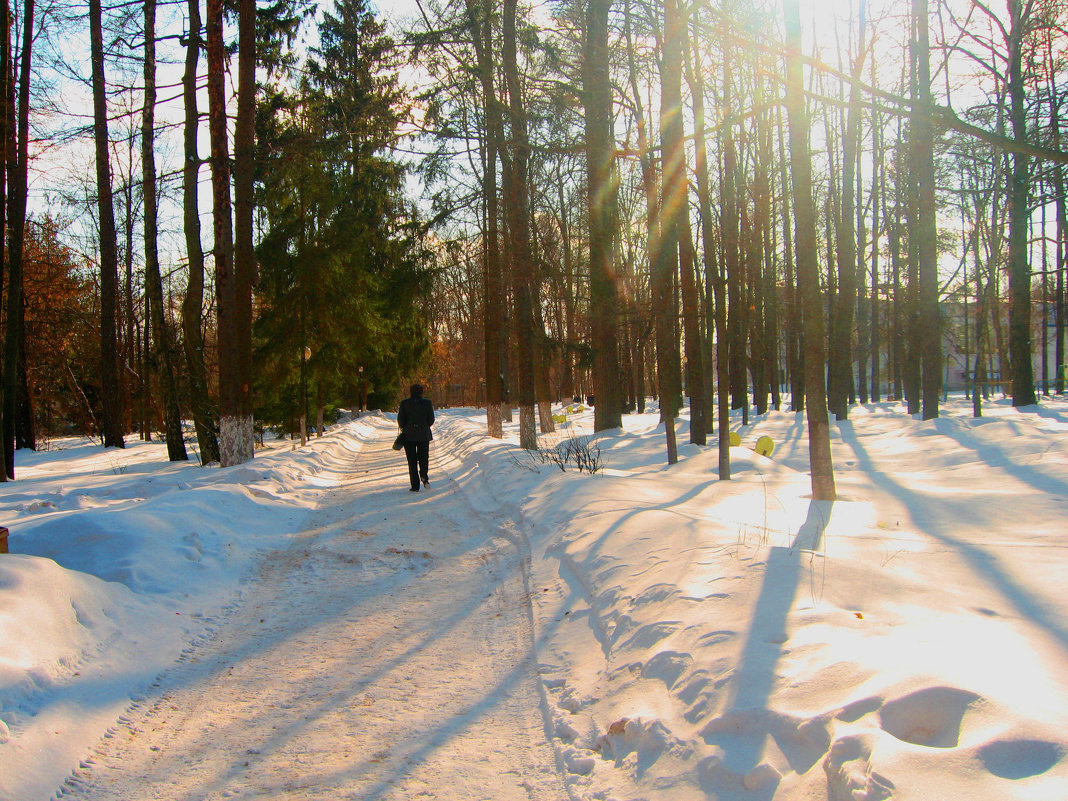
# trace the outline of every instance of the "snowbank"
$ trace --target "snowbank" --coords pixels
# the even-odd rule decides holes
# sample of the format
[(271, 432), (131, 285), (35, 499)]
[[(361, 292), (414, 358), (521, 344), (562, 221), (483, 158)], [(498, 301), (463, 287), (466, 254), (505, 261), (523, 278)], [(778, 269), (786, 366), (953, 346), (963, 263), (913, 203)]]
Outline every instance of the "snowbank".
[(105, 450), (84, 440), (59, 440), (51, 451), (19, 456), (16, 482), (0, 485), (0, 520), (10, 528), (10, 556), (0, 556), (0, 799), (19, 801), (47, 798), (132, 702), (142, 696), (153, 681), (197, 641), (211, 637), (240, 599), (241, 587), (256, 556), (266, 550), (284, 547), (289, 536), (300, 531), (317, 497), (315, 487), (328, 486), (352, 466), (364, 442), (377, 434), (368, 423), (353, 423), (341, 433), (311, 440), (308, 448), (290, 452), (288, 443), (274, 442), (249, 465), (223, 469), (168, 463), (164, 444), (130, 441), (125, 451)]
[[(1068, 797), (1068, 631), (1064, 587), (1068, 405), (1056, 400), (1041, 409), (1014, 410), (1004, 404), (989, 405), (986, 418), (972, 419), (964, 402), (950, 403), (945, 417), (924, 423), (906, 416), (896, 403), (858, 408), (831, 430), (840, 501), (830, 504), (810, 500), (804, 421), (792, 413), (771, 413), (741, 431), (743, 446), (732, 448), (732, 482), (718, 482), (716, 449), (683, 445), (680, 464), (664, 465), (664, 435), (654, 416), (626, 418), (625, 429), (596, 437), (607, 469), (593, 477), (542, 467), (536, 482), (515, 469), (509, 451), (498, 444), (479, 445), (480, 419), (466, 421), (450, 446), (466, 451), (478, 494), (494, 489), (502, 506), (519, 499), (530, 536), (543, 677), (563, 758), (584, 794), (608, 786), (624, 797), (663, 799), (1047, 799)], [(750, 450), (760, 435), (771, 435), (777, 449), (769, 460)], [(588, 415), (579, 417), (578, 430), (588, 430)]]
[[(955, 398), (938, 421), (915, 421), (893, 402), (858, 408), (831, 429), (840, 500), (831, 505), (810, 500), (804, 420), (789, 412), (771, 413), (738, 430), (743, 444), (732, 449), (732, 481), (718, 482), (716, 448), (686, 445), (686, 420), (679, 423), (680, 464), (665, 465), (664, 432), (654, 414), (626, 416), (624, 429), (596, 435), (604, 469), (592, 476), (532, 460), (518, 449), (514, 423), (500, 442), (487, 437), (479, 410), (442, 410), (434, 447), (445, 473), (470, 502), (474, 526), (497, 520), (528, 560), (542, 688), (553, 741), (577, 799), (720, 799), (1056, 799), (1068, 797), (1068, 616), (1065, 517), (1068, 512), (1068, 403), (1058, 399), (1024, 411), (994, 402), (977, 421), (964, 401)], [(320, 493), (357, 466), (364, 443), (391, 435), (393, 423), (379, 416), (343, 425), (299, 451), (278, 446), (247, 465), (226, 470), (167, 464), (161, 443), (134, 443), (122, 453), (83, 444), (19, 459), (20, 481), (2, 487), (0, 522), (11, 527), (11, 554), (0, 561), (0, 799), (46, 799), (131, 703), (199, 638), (210, 638), (238, 603), (255, 559), (290, 542), (304, 527)], [(582, 409), (556, 435), (542, 435), (544, 446), (590, 432), (591, 412)], [(751, 450), (761, 434), (776, 442), (770, 459)]]

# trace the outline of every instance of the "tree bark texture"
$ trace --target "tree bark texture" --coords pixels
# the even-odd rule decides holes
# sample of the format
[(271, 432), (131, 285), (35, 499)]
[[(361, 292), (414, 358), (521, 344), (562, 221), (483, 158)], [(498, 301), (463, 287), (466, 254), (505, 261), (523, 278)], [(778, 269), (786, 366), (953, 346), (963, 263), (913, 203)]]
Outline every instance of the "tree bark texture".
[[(1012, 169), (1009, 191), (1009, 239), (1008, 244), (1009, 300), (1009, 346), (1012, 375), (1012, 400), (1014, 407), (1036, 404), (1032, 359), (1031, 326), (1031, 285), (1028, 243), (1030, 213), (1029, 158), (1024, 152), (1012, 153)], [(1023, 57), (1022, 53), (1025, 23), (1022, 0), (1008, 0), (1010, 20), (1008, 63), (1008, 88), (1013, 138), (1018, 142), (1027, 142), (1027, 133)]]
[(587, 25), (583, 72), (588, 190), (587, 198), (589, 229), (591, 342), (594, 351), (593, 382), (595, 400), (594, 431), (622, 427), (622, 403), (618, 344), (619, 292), (614, 262), (617, 221), (617, 205), (612, 124), (612, 87), (609, 68), (608, 23), (611, 0), (590, 0), (586, 14)]
[(652, 285), (656, 332), (658, 389), (661, 417), (665, 425), (669, 465), (676, 463), (678, 458), (674, 427), (681, 392), (679, 342), (675, 329), (678, 305), (675, 300), (674, 285), (679, 263), (679, 231), (678, 218), (685, 206), (687, 187), (686, 182), (681, 93), (682, 53), (679, 44), (683, 42), (684, 30), (682, 16), (676, 0), (664, 0), (664, 46), (661, 63), (661, 140), (663, 152), (660, 209), (660, 234), (657, 251), (650, 256), (654, 259)]
[(492, 19), (490, 4), (487, 0), (468, 0), (466, 5), (469, 30), (477, 58), (485, 121), (482, 194), (485, 205), (483, 256), (484, 316), (484, 372), (487, 412), (487, 433), (496, 439), (503, 436), (502, 410), (504, 380), (501, 342), (503, 309), (502, 266), (500, 244), (497, 173), (497, 162), (503, 137), (500, 102), (497, 96), (494, 78)]
[(942, 382), (942, 342), (938, 298), (937, 245), (934, 156), (934, 133), (931, 118), (927, 110), (931, 108), (928, 20), (928, 0), (913, 0), (913, 14), (916, 33), (915, 52), (917, 67), (917, 102), (911, 122), (911, 132), (913, 139), (913, 162), (917, 209), (916, 224), (911, 234), (917, 239), (916, 253), (919, 261), (919, 305), (918, 312), (920, 353), (916, 354), (922, 360), (922, 419), (931, 419), (938, 416)]
[(197, 143), (199, 126), (199, 117), (196, 88), (200, 48), (203, 44), (200, 0), (188, 0), (189, 30), (183, 79), (183, 93), (185, 104), (183, 185), (183, 214), (187, 259), (187, 286), (182, 308), (183, 346), (189, 379), (190, 403), (202, 464), (219, 462), (219, 450), (215, 420), (208, 388), (205, 360), (203, 326), (204, 281), (205, 277), (198, 195), (198, 182), (200, 162)]
[(234, 427), (232, 465), (253, 459), (255, 446), (252, 389), (252, 290), (256, 269), (253, 233), (256, 85), (256, 0), (239, 0), (238, 87), (237, 110), (234, 137), (234, 251), (233, 284), (235, 382), (230, 424)]
[(121, 422), (122, 406), (118, 359), (117, 314), (118, 277), (117, 272), (117, 245), (110, 165), (107, 105), (103, 47), (102, 13), (100, 0), (89, 0), (90, 43), (91, 48), (98, 219), (100, 237), (101, 349), (102, 425), (104, 447), (125, 447)]
[(223, 467), (241, 463), (241, 424), (238, 418), (238, 382), (237, 321), (232, 210), (230, 188), (230, 160), (226, 113), (225, 70), (225, 50), (223, 38), (223, 0), (206, 0), (206, 36), (209, 133), (211, 145), (211, 165), (213, 200), (214, 261), (216, 288), (220, 423), (220, 463)]
[(512, 143), (505, 174), (505, 202), (511, 253), (512, 275), (517, 321), (519, 406), (520, 410), (520, 447), (535, 451), (537, 444), (534, 412), (535, 402), (535, 340), (533, 307), (534, 299), (534, 268), (530, 239), (528, 177), (529, 146), (517, 57), (516, 14), (516, 0), (505, 0), (503, 7), (503, 64), (509, 100), (509, 117)]
[[(25, 295), (23, 285), (23, 266), (28, 186), (29, 102), (35, 7), (34, 0), (26, 0), (23, 9), (23, 37), (18, 75), (18, 97), (17, 122), (9, 123), (10, 133), (17, 133), (16, 143), (8, 149), (9, 164), (8, 253), (11, 281), (8, 290), (17, 291), (19, 299), (13, 310), (9, 307), (15, 339), (13, 346), (15, 375), (14, 445), (16, 449), (36, 449), (34, 419), (26, 366), (25, 329)], [(14, 278), (17, 271), (18, 277), (17, 288)]]
[[(11, 13), (9, 0), (0, 0), (0, 232), (6, 231), (7, 203), (7, 170), (9, 110), (12, 101), (11, 42)], [(6, 400), (7, 394), (7, 371), (15, 368), (0, 350), (0, 483), (14, 477), (14, 435), (9, 438), (6, 420), (9, 416)], [(0, 300), (4, 295), (5, 274), (7, 266), (5, 249), (0, 246)]]
[(798, 281), (803, 292), (804, 316), (805, 379), (812, 494), (815, 500), (832, 501), (837, 499), (830, 446), (828, 417), (824, 376), (823, 315), (816, 255), (816, 226), (812, 196), (811, 160), (808, 141), (809, 121), (805, 103), (803, 72), (801, 56), (801, 31), (798, 0), (784, 0), (787, 40), (786, 63), (787, 68), (786, 101), (788, 113)]
[(706, 284), (713, 301), (709, 303), (709, 340), (714, 334), (715, 344), (716, 384), (718, 435), (718, 472), (720, 480), (729, 480), (731, 476), (730, 447), (730, 412), (729, 379), (727, 353), (726, 286), (716, 258), (718, 246), (714, 233), (710, 185), (705, 134), (705, 87), (696, 32), (691, 39), (693, 65), (688, 75), (694, 106), (695, 132), (695, 175), (700, 213), (703, 263)]
[(165, 318), (163, 303), (163, 292), (158, 253), (158, 223), (156, 173), (154, 153), (156, 86), (155, 29), (156, 0), (144, 0), (144, 98), (141, 134), (145, 253), (145, 289), (154, 331), (154, 351), (164, 404), (165, 436), (169, 461), (184, 461), (188, 459), (183, 436), (181, 414), (178, 403), (178, 391), (170, 326)]

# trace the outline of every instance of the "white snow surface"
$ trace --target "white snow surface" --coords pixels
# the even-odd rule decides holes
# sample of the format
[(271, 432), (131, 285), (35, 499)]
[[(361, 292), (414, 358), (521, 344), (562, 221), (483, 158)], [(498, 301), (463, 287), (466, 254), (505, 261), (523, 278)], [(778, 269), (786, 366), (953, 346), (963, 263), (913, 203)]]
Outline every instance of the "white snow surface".
[[(717, 446), (680, 445), (680, 463), (666, 466), (665, 436), (654, 409), (594, 438), (604, 469), (592, 476), (531, 458), (518, 447), (517, 422), (497, 441), (485, 435), (485, 414), (476, 409), (440, 410), (432, 446), (430, 489), (410, 494), (403, 455), (390, 450), (396, 419), (380, 414), (336, 426), (301, 449), (275, 441), (245, 465), (227, 469), (168, 463), (164, 444), (132, 441), (121, 451), (70, 439), (43, 453), (17, 455), (18, 481), (0, 485), (0, 525), (9, 526), (11, 555), (0, 555), (0, 799), (503, 799), (594, 801), (721, 799), (1060, 801), (1068, 797), (1068, 403), (1058, 397), (1019, 411), (998, 400), (974, 420), (969, 401), (951, 397), (939, 419), (921, 422), (890, 402), (859, 406), (830, 427), (839, 501), (811, 501), (804, 416), (782, 411), (733, 423), (743, 443), (731, 449), (732, 481), (717, 481)], [(592, 411), (582, 408), (557, 433), (540, 435), (543, 447), (592, 434)], [(777, 446), (769, 459), (752, 451), (762, 434)], [(689, 441), (686, 417), (678, 423), (679, 443)]]

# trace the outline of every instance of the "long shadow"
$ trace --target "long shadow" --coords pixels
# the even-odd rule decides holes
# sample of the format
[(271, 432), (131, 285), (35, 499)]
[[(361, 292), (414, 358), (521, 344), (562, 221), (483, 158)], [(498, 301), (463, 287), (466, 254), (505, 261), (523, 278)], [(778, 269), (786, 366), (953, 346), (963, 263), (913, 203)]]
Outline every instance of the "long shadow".
[[(830, 504), (812, 500), (806, 517), (790, 548), (772, 547), (769, 551), (762, 586), (753, 611), (749, 631), (735, 670), (726, 713), (711, 722), (702, 732), (705, 742), (721, 747), (723, 766), (743, 777), (761, 763), (768, 737), (775, 738), (784, 754), (798, 773), (806, 772), (815, 762), (819, 750), (800, 748), (786, 737), (779, 716), (768, 708), (777, 680), (776, 668), (783, 654), (783, 646), (789, 638), (787, 623), (799, 586), (804, 553), (820, 548), (830, 515)], [(765, 787), (762, 791), (769, 799), (774, 793), (774, 787)]]
[[(623, 529), (629, 521), (637, 516), (659, 512), (667, 514), (679, 514), (673, 507), (683, 505), (716, 484), (715, 479), (701, 483), (677, 497), (668, 501), (639, 506), (634, 502), (629, 503), (623, 512), (604, 528), (603, 533), (590, 544), (588, 561), (595, 564), (617, 532)], [(602, 631), (596, 633), (607, 658), (614, 644), (614, 639)], [(587, 592), (587, 601), (591, 608), (591, 614), (599, 619), (601, 615), (601, 608), (595, 596)], [(607, 515), (617, 510), (606, 510), (598, 513)], [(689, 520), (695, 519), (687, 516)]]
[(1068, 631), (1055, 612), (1049, 609), (1040, 598), (1021, 585), (999, 566), (995, 555), (973, 544), (953, 536), (949, 533), (967, 510), (947, 509), (947, 505), (920, 493), (915, 492), (895, 481), (889, 473), (878, 471), (871, 456), (858, 439), (851, 425), (843, 421), (839, 426), (843, 441), (852, 448), (860, 464), (868, 473), (875, 484), (900, 501), (908, 511), (915, 525), (923, 532), (960, 553), (975, 572), (992, 583), (1017, 612), (1041, 628), (1057, 642), (1062, 649), (1068, 652)]
[(1028, 407), (1026, 411), (1035, 415), (1062, 423), (1068, 423), (1068, 414), (1064, 411), (1051, 408), (1042, 404), (1031, 407)]
[(1068, 496), (1068, 482), (1050, 475), (1036, 473), (1040, 468), (1033, 466), (1022, 466), (1016, 463), (1011, 455), (1004, 454), (997, 443), (978, 443), (975, 437), (954, 425), (954, 421), (944, 418), (938, 418), (934, 421), (936, 430), (941, 434), (957, 442), (961, 447), (972, 451), (982, 456), (984, 451), (999, 450), (1003, 457), (997, 462), (997, 467), (1021, 482), (1029, 485), (1042, 492)]
[[(423, 763), (439, 747), (448, 742), (452, 735), (459, 733), (462, 729), (461, 723), (468, 724), (476, 721), (506, 696), (509, 690), (524, 681), (538, 681), (537, 674), (532, 675), (528, 659), (523, 659), (505, 675), (497, 685), (489, 690), (481, 700), (433, 728), (432, 732), (422, 747), (406, 755), (402, 762), (390, 777), (383, 777), (371, 788), (361, 794), (362, 801), (374, 801), (385, 796), (386, 792), (392, 789), (395, 779), (402, 777), (410, 771), (410, 766)], [(540, 646), (559, 625), (547, 627), (546, 632), (533, 647), (533, 653), (537, 653)], [(561, 791), (565, 790), (563, 777), (561, 779)]]

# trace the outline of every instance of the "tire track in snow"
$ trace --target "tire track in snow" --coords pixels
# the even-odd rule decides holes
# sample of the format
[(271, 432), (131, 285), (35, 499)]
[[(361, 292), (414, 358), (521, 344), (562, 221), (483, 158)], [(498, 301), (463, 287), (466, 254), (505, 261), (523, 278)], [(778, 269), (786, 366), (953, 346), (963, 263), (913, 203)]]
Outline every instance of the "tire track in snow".
[(441, 469), (451, 460), (438, 453), (430, 492), (409, 493), (403, 459), (389, 449), (388, 435), (359, 455), (352, 480), (327, 493), (315, 518), (317, 526), (296, 539), (288, 550), (264, 555), (256, 581), (215, 637), (188, 652), (184, 662), (162, 677), (155, 696), (134, 707), (56, 794), (85, 801), (252, 798), (397, 800), (426, 798), (561, 801), (569, 796), (551, 746), (547, 743), (536, 672), (521, 544), (461, 497)]

